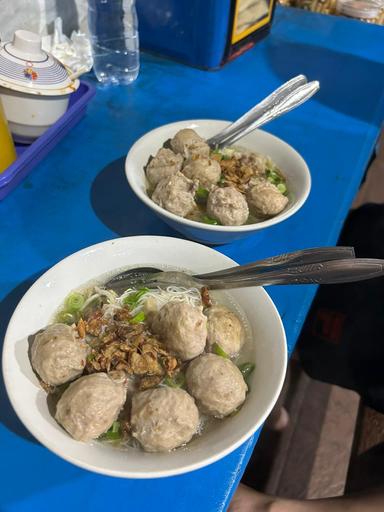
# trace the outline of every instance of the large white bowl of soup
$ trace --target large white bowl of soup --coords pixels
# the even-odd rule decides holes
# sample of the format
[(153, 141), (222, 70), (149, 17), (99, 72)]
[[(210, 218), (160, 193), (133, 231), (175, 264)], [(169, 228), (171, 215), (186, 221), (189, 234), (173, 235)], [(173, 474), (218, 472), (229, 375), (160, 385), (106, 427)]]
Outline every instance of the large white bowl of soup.
[(284, 221), (296, 213), (307, 199), (311, 186), (311, 178), (307, 164), (297, 151), (278, 137), (262, 130), (256, 130), (239, 140), (235, 145), (219, 149), (210, 148), (204, 140), (220, 131), (230, 123), (225, 121), (213, 120), (187, 120), (164, 125), (147, 133), (134, 144), (127, 155), (125, 169), (128, 182), (137, 197), (170, 226), (192, 240), (209, 244), (228, 243), (248, 236)]
[(180, 474), (206, 466), (225, 456), (246, 441), (263, 423), (278, 398), (286, 372), (287, 356), (286, 341), (283, 324), (273, 303), (262, 287), (238, 289), (224, 292), (174, 286), (163, 288), (131, 287), (116, 294), (105, 286), (107, 280), (124, 269), (143, 266), (200, 273), (232, 267), (236, 263), (214, 250), (190, 241), (164, 237), (140, 236), (107, 241), (82, 250), (62, 260), (38, 279), (21, 300), (12, 317), (6, 333), (3, 352), (3, 375), (10, 400), (18, 416), (35, 438), (60, 457), (85, 469), (112, 476), (131, 478), (154, 478)]

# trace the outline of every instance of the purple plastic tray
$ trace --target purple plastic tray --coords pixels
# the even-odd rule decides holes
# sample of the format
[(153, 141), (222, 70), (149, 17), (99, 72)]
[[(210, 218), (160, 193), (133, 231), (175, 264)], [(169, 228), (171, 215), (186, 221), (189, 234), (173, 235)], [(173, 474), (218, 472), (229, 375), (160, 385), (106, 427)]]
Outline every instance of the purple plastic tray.
[(7, 196), (31, 171), (54, 147), (77, 122), (85, 115), (87, 104), (96, 92), (94, 87), (87, 82), (81, 81), (78, 90), (71, 95), (68, 108), (64, 115), (59, 118), (57, 122), (53, 125), (30, 145), (16, 144), (16, 149), (18, 157), (15, 162), (0, 174), (0, 200)]

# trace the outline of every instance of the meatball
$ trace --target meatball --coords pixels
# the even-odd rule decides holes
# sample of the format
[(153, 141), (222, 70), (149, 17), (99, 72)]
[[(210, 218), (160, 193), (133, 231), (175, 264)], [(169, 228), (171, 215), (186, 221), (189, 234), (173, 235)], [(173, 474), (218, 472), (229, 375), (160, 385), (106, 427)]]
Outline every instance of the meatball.
[(196, 206), (194, 195), (197, 186), (190, 180), (184, 176), (181, 172), (178, 172), (168, 178), (164, 178), (158, 183), (152, 196), (152, 200), (160, 206), (173, 213), (182, 217), (184, 217), (190, 213)]
[(205, 348), (207, 336), (207, 319), (202, 312), (202, 308), (183, 303), (169, 302), (162, 307), (153, 322), (152, 327), (153, 331), (159, 335), (170, 350), (176, 353), (183, 361), (191, 359), (201, 354)]
[(207, 203), (207, 214), (219, 221), (223, 225), (242, 225), (247, 221), (249, 214), (248, 206), (244, 196), (234, 188), (230, 187), (219, 188), (219, 187), (210, 192)]
[(251, 153), (246, 153), (242, 156), (242, 160), (244, 164), (250, 166), (253, 170), (254, 176), (261, 176), (265, 175), (266, 169), (272, 167), (273, 163), (270, 157), (259, 153), (249, 152)]
[(244, 402), (248, 388), (239, 369), (230, 360), (214, 354), (204, 354), (190, 363), (186, 373), (187, 388), (190, 393), (196, 400), (199, 407), (203, 413), (217, 417), (223, 417), (229, 415), (234, 411)]
[(210, 148), (208, 144), (192, 129), (187, 128), (181, 130), (171, 139), (170, 143), (172, 148), (174, 152), (182, 155), (188, 159), (194, 157), (203, 157), (208, 158), (210, 154)]
[(255, 180), (247, 195), (249, 207), (252, 213), (257, 216), (262, 216), (264, 217), (277, 215), (279, 213), (287, 206), (289, 200), (285, 195), (281, 193), (275, 185), (266, 180)]
[(108, 430), (116, 419), (126, 400), (126, 388), (124, 383), (113, 379), (105, 373), (97, 373), (84, 376), (69, 385), (57, 403), (55, 418), (74, 439), (81, 441), (88, 441), (97, 438)]
[(209, 349), (215, 342), (230, 356), (237, 354), (244, 343), (244, 329), (239, 317), (226, 307), (217, 305), (219, 306), (213, 306), (207, 309), (207, 315), (208, 319), (207, 326), (207, 341)]
[(207, 158), (198, 158), (191, 160), (186, 164), (182, 170), (183, 174), (189, 178), (193, 180), (197, 180), (202, 187), (209, 189), (219, 181), (221, 174), (221, 168), (219, 162), (213, 159)]
[(199, 424), (199, 413), (194, 400), (187, 392), (179, 388), (161, 387), (140, 392), (134, 395), (132, 401), (131, 420), (132, 434), (147, 452), (155, 452), (168, 451), (178, 447), (190, 441), (192, 437), (197, 431)]
[(169, 177), (181, 170), (184, 160), (181, 154), (176, 154), (169, 149), (165, 148), (161, 148), (157, 153), (155, 157), (151, 159), (146, 168), (146, 175), (149, 182), (152, 186), (156, 186), (159, 182), (161, 180)]
[(31, 363), (33, 368), (43, 381), (48, 384), (54, 386), (62, 384), (72, 380), (79, 376), (83, 372), (86, 362), (86, 358), (89, 350), (86, 343), (76, 338), (74, 329), (67, 325), (58, 323), (48, 326), (40, 333), (36, 335), (31, 348)]

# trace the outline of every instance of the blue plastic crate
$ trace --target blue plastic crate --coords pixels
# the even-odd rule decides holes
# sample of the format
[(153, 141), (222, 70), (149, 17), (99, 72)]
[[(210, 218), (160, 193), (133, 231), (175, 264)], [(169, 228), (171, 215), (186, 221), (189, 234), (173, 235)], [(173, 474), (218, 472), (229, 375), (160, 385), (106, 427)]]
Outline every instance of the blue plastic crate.
[(6, 197), (32, 170), (55, 146), (66, 134), (86, 113), (87, 104), (94, 95), (96, 91), (94, 86), (82, 80), (79, 87), (71, 96), (68, 108), (64, 115), (60, 117), (54, 125), (53, 125), (30, 145), (16, 144), (17, 158), (4, 172), (0, 174), (0, 200)]

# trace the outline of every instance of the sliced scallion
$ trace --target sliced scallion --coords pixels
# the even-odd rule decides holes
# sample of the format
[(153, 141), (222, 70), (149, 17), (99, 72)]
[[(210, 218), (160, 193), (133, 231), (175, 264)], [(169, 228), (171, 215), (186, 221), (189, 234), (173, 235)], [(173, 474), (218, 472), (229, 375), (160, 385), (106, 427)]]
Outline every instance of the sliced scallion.
[(207, 199), (208, 199), (209, 191), (203, 187), (201, 187), (199, 186), (195, 194), (195, 200), (199, 203), (206, 203)]
[(202, 222), (208, 224), (215, 225), (219, 225), (219, 222), (215, 219), (207, 215), (204, 215), (202, 218)]
[(142, 311), (141, 311), (138, 313), (132, 318), (128, 321), (132, 324), (143, 323), (146, 317), (145, 313)]
[(119, 421), (114, 421), (110, 429), (101, 436), (104, 439), (113, 440), (117, 440), (121, 439), (121, 426)]
[(218, 343), (215, 342), (212, 346), (212, 352), (221, 357), (228, 358), (229, 358), (229, 356)]
[(123, 299), (123, 303), (126, 305), (132, 306), (136, 306), (142, 296), (149, 292), (149, 288), (142, 288), (140, 289), (134, 293), (129, 295)]
[(165, 377), (164, 381), (163, 381), (165, 385), (166, 385), (173, 388), (181, 388), (185, 387), (185, 383), (186, 381), (184, 373), (180, 372), (174, 377)]
[(78, 315), (69, 312), (64, 310), (59, 313), (56, 318), (57, 318), (57, 322), (62, 323), (69, 325), (73, 325), (72, 324), (77, 322), (78, 320)]
[(70, 294), (66, 297), (65, 304), (65, 308), (67, 312), (73, 313), (81, 310), (85, 302), (84, 296), (80, 293), (78, 292), (74, 292)]
[(238, 367), (243, 376), (244, 379), (246, 380), (253, 371), (255, 367), (255, 364), (248, 362), (241, 364)]

